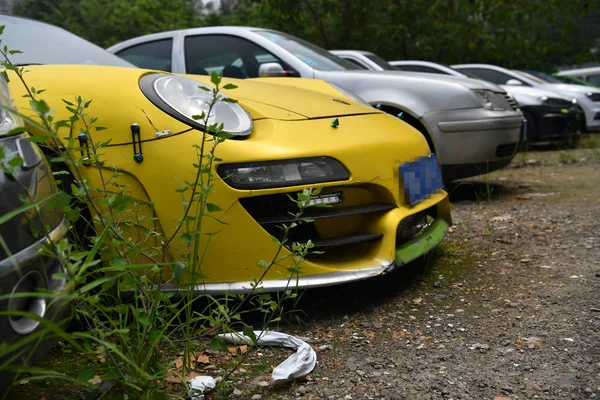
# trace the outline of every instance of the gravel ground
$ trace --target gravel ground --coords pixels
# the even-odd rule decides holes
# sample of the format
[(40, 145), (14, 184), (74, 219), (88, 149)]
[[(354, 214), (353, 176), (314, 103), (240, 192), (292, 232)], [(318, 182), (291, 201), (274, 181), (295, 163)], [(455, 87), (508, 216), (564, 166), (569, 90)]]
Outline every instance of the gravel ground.
[[(600, 350), (598, 346), (600, 324), (600, 150), (561, 151), (520, 154), (509, 168), (450, 187), (455, 226), (438, 250), (422, 264), (374, 280), (306, 293), (302, 307), (305, 314), (303, 325), (285, 328), (291, 333), (308, 338), (317, 350), (318, 365), (306, 380), (276, 387), (263, 387), (269, 376), (239, 377), (235, 393), (239, 398), (378, 399), (577, 399), (600, 398)], [(269, 357), (270, 352), (253, 358)], [(280, 359), (290, 355), (282, 351)]]
[[(363, 399), (430, 400), (469, 399), (511, 400), (522, 399), (600, 399), (600, 350), (598, 346), (600, 324), (600, 148), (520, 153), (507, 169), (450, 186), (454, 225), (445, 241), (427, 258), (386, 276), (358, 283), (304, 292), (297, 324), (282, 325), (279, 330), (305, 338), (317, 351), (318, 363), (313, 372), (303, 380), (272, 386), (268, 385), (271, 368), (292, 354), (287, 350), (260, 347), (248, 353), (246, 362), (235, 372), (227, 387), (207, 396), (209, 400), (229, 398), (250, 399)], [(79, 387), (63, 388), (48, 381), (36, 381), (18, 386), (11, 397), (15, 399), (52, 399), (85, 398)], [(198, 373), (223, 377), (223, 369), (234, 362), (233, 356), (208, 351), (211, 362), (199, 368)], [(65, 365), (66, 352), (56, 348), (42, 365)]]

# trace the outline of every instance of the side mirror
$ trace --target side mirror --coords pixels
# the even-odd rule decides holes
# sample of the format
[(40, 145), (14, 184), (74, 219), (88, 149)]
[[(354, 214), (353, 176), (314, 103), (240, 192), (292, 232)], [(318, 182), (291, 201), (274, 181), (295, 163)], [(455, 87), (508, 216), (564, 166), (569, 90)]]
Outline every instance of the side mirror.
[(258, 72), (259, 77), (283, 77), (288, 76), (288, 72), (285, 70), (283, 68), (279, 63), (272, 62), (270, 63), (265, 63), (260, 65)]
[(522, 82), (516, 79), (510, 79), (504, 84), (512, 86), (521, 86), (522, 84)]

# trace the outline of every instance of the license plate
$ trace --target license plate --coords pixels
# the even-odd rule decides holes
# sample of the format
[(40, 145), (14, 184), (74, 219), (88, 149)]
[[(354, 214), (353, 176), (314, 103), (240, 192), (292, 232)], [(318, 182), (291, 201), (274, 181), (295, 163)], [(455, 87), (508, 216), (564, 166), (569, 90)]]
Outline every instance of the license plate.
[(405, 199), (411, 206), (427, 198), (436, 193), (443, 188), (442, 174), (435, 155), (431, 155), (419, 158), (410, 162), (399, 165), (399, 171), (402, 182)]

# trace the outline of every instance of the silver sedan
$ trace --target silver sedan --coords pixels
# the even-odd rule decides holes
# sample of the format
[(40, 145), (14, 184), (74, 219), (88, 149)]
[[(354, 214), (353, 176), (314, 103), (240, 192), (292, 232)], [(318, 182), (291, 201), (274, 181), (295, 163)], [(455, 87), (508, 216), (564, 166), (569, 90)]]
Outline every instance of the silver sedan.
[(449, 77), (443, 79), (396, 71), (366, 71), (306, 41), (278, 31), (247, 27), (209, 27), (165, 32), (131, 39), (111, 47), (109, 51), (140, 67), (189, 74), (208, 74), (214, 71), (233, 78), (250, 78), (282, 76), (320, 79), (325, 80), (350, 97), (357, 97), (392, 114), (397, 115), (424, 134), (442, 166), (445, 181), (482, 174), (502, 167), (510, 163), (515, 154), (521, 133), (523, 115), (511, 106), (503, 94), (494, 92), (494, 87), (478, 80)]

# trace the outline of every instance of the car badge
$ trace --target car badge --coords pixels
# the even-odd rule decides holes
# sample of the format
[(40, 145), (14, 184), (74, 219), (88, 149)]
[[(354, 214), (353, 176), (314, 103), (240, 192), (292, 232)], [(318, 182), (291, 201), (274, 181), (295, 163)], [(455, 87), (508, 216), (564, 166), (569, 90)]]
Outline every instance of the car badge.
[(332, 100), (339, 103), (347, 105), (350, 105), (350, 103), (341, 99), (335, 98), (332, 99)]

